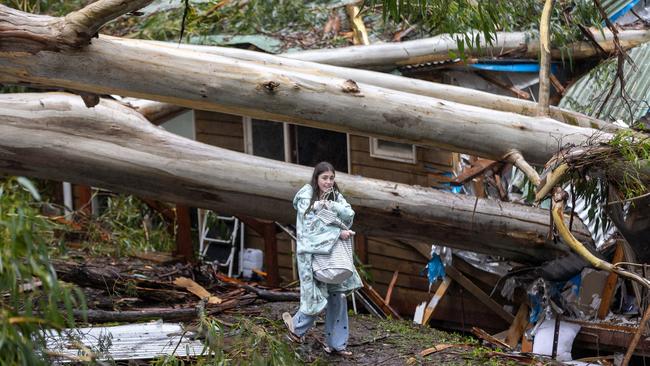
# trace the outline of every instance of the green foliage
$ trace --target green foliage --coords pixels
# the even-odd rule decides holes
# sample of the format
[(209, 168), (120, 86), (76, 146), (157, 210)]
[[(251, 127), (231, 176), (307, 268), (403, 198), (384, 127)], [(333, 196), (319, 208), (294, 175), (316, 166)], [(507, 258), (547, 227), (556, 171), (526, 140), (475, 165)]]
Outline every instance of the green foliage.
[(48, 245), (55, 241), (54, 226), (50, 221), (39, 215), (38, 204), (40, 197), (34, 183), (24, 178), (8, 178), (0, 182), (0, 289), (0, 353), (4, 364), (41, 365), (47, 364), (43, 358), (45, 342), (43, 330), (48, 329), (58, 329), (75, 326), (72, 314), (73, 309), (85, 308), (84, 296), (79, 290), (67, 288), (59, 283), (49, 258)]
[(357, 271), (359, 275), (364, 281), (369, 282), (374, 282), (371, 270), (372, 266), (367, 264), (362, 263), (357, 254), (358, 253), (353, 253), (354, 261)]
[[(184, 39), (189, 39), (193, 37), (218, 34), (234, 34), (241, 35), (260, 34), (290, 33), (312, 28), (316, 24), (324, 22), (327, 18), (327, 12), (318, 10), (318, 7), (308, 6), (301, 0), (252, 0), (250, 1), (232, 1), (225, 4), (210, 2), (190, 2), (185, 28)], [(184, 11), (182, 7), (167, 11), (160, 11), (137, 23), (132, 24), (128, 35), (133, 37), (162, 40), (177, 40), (180, 32), (182, 17)], [(123, 23), (112, 28), (123, 27)]]
[[(284, 331), (284, 326), (265, 318), (255, 318), (243, 317), (239, 318), (237, 323), (228, 328), (216, 319), (203, 314), (200, 319), (197, 331), (204, 338), (205, 346), (202, 356), (190, 364), (195, 365), (238, 365), (242, 364), (259, 366), (272, 365), (299, 365), (303, 364), (297, 355), (280, 336)], [(177, 366), (186, 365), (185, 361), (175, 355), (169, 355), (155, 360), (152, 365), (161, 366)]]
[(116, 195), (110, 194), (106, 196), (105, 206), (100, 215), (91, 219), (88, 225), (87, 242), (88, 247), (94, 251), (110, 249), (115, 256), (129, 255), (137, 252), (156, 251), (171, 251), (175, 246), (174, 236), (167, 231), (167, 224), (161, 214), (153, 210), (137, 198), (129, 195)]
[(646, 136), (642, 136), (632, 130), (619, 130), (609, 143), (623, 159), (623, 164), (614, 167), (614, 169), (619, 169), (623, 175), (623, 180), (617, 182), (619, 190), (623, 193), (626, 199), (642, 195), (648, 193), (648, 188), (645, 184), (650, 173), (650, 138)]
[[(432, 34), (455, 33), (460, 57), (464, 57), (465, 49), (474, 49), (480, 53), (482, 46), (493, 44), (499, 31), (538, 31), (544, 1), (534, 0), (423, 0), (414, 1), (392, 0), (366, 0), (365, 4), (371, 7), (381, 3), (385, 18), (393, 21), (420, 24), (429, 29)], [(597, 9), (590, 0), (558, 1), (553, 9), (551, 21), (551, 42), (564, 52), (568, 51), (567, 44), (583, 38), (578, 25), (601, 28), (601, 19)]]
[(4, 3), (5, 5), (25, 12), (32, 13), (46, 14), (54, 16), (61, 16), (73, 11), (77, 10), (94, 1), (91, 0), (68, 0), (64, 1), (58, 0), (10, 0)]
[(443, 343), (477, 345), (477, 339), (457, 333), (450, 333), (441, 331), (434, 328), (426, 327), (415, 327), (412, 322), (407, 320), (383, 319), (372, 319), (377, 324), (375, 337), (379, 337), (387, 334), (392, 335), (384, 341), (390, 344), (397, 349), (408, 352), (413, 351), (413, 345), (431, 345)]
[(519, 365), (519, 363), (513, 360), (506, 358), (500, 358), (494, 355), (495, 352), (502, 352), (504, 351), (498, 348), (494, 350), (493, 349), (481, 346), (473, 348), (469, 354), (467, 355), (471, 358), (473, 363), (480, 362), (481, 365), (492, 366), (512, 366)]
[[(227, 335), (230, 345), (227, 353), (233, 364), (240, 364), (244, 361), (250, 365), (298, 365), (302, 364), (298, 356), (288, 345), (286, 341), (281, 338), (284, 329), (279, 333), (268, 331), (273, 328), (272, 322), (265, 318), (253, 318), (241, 317), (238, 324)], [(214, 354), (218, 351), (211, 345), (210, 352)], [(258, 323), (269, 325), (269, 327), (264, 327)], [(227, 336), (222, 332), (221, 337)], [(238, 334), (232, 338), (232, 334)], [(223, 346), (219, 348), (223, 351)]]

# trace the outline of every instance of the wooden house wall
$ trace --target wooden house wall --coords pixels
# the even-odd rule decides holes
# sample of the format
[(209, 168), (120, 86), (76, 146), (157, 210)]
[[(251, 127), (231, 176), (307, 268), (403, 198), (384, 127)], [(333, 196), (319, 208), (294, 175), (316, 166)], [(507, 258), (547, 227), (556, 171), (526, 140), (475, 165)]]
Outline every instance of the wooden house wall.
[(351, 174), (360, 175), (366, 177), (387, 180), (411, 185), (430, 186), (444, 188), (444, 184), (450, 180), (445, 176), (441, 173), (452, 172), (456, 155), (441, 149), (416, 147), (416, 163), (408, 163), (372, 157), (370, 153), (370, 138), (364, 136), (350, 135), (350, 146)]
[[(386, 292), (395, 270), (399, 272), (398, 278), (391, 297), (391, 305), (403, 314), (411, 314), (417, 305), (424, 301), (429, 301), (433, 293), (428, 292), (429, 288), (428, 281), (423, 273), (427, 261), (423, 256), (409, 246), (393, 240), (371, 237), (367, 237), (367, 264), (374, 283), (373, 287), (383, 296)], [(367, 177), (387, 180), (405, 184), (446, 188), (449, 180), (448, 176), (443, 175), (444, 172), (452, 172), (456, 159), (455, 154), (440, 149), (416, 147), (416, 163), (408, 163), (377, 158), (370, 156), (370, 139), (364, 136), (350, 135), (350, 147), (351, 173)]]
[[(427, 262), (425, 258), (409, 246), (390, 239), (367, 237), (367, 263), (373, 286), (380, 294), (385, 295), (388, 286), (395, 270), (400, 271), (391, 299), (391, 305), (404, 314), (411, 314), (419, 303), (429, 300), (433, 294), (428, 292), (429, 286), (426, 277), (421, 274)], [(452, 171), (455, 159), (455, 155), (442, 150), (416, 147), (416, 164), (399, 162), (370, 157), (370, 139), (364, 136), (350, 135), (350, 156), (351, 174), (361, 175), (365, 177), (381, 179), (412, 185), (429, 186), (443, 186), (449, 179), (439, 173)], [(195, 111), (197, 141), (241, 152), (244, 152), (243, 124), (241, 117), (211, 112)], [(285, 233), (279, 233), (278, 238), (278, 253), (279, 273), (282, 280), (286, 282), (293, 282), (291, 241)], [(263, 237), (251, 230), (246, 230), (246, 247), (264, 249)], [(444, 316), (461, 314), (451, 311), (451, 314), (440, 313)], [(479, 306), (477, 310), (479, 314), (486, 311)], [(459, 299), (451, 297), (453, 302)]]
[(195, 111), (196, 137), (197, 141), (211, 145), (228, 149), (240, 152), (244, 152), (244, 147), (243, 126), (242, 117), (222, 113), (202, 111)]

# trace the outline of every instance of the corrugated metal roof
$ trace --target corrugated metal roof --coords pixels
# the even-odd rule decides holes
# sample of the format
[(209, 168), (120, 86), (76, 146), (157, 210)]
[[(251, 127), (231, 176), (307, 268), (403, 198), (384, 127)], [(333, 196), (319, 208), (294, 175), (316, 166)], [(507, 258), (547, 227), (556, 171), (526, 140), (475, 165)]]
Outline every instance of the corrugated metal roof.
[(633, 7), (640, 1), (638, 0), (604, 0), (601, 4), (606, 13), (611, 20), (614, 21), (618, 18), (623, 15)]
[[(624, 67), (625, 93), (625, 98), (621, 97), (620, 84), (615, 78), (617, 64), (616, 59), (611, 59), (596, 67), (567, 90), (567, 92), (560, 102), (559, 107), (581, 112), (590, 116), (612, 122), (618, 120), (631, 124), (648, 113), (650, 106), (650, 43), (645, 43), (631, 50), (629, 55), (635, 65), (626, 62)], [(613, 82), (617, 82), (615, 88), (610, 98), (606, 102), (605, 99)]]
[[(160, 356), (173, 354), (179, 357), (188, 356), (196, 356), (202, 354), (203, 346), (202, 342), (192, 339), (191, 334), (185, 334), (180, 324), (165, 323), (159, 322), (144, 323), (107, 327), (78, 328), (66, 330), (59, 335), (50, 332), (47, 336), (47, 346), (48, 350), (71, 356), (76, 356), (82, 353), (78, 346), (72, 341), (76, 340), (94, 352), (101, 351), (100, 359), (124, 360), (151, 359)], [(69, 361), (64, 359), (59, 362)]]

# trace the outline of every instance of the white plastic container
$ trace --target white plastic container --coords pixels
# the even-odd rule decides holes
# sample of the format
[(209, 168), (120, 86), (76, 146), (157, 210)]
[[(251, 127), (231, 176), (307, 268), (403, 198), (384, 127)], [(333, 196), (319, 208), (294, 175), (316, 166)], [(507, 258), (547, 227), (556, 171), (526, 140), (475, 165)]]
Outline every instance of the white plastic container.
[(246, 248), (243, 253), (242, 270), (242, 274), (244, 278), (251, 278), (253, 269), (261, 270), (263, 263), (263, 251), (258, 249)]

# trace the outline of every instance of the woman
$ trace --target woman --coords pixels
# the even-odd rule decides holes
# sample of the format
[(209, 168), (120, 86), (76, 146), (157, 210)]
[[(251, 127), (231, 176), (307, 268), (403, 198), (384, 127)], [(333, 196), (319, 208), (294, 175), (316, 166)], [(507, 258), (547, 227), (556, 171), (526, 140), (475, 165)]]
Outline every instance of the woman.
[(302, 342), (303, 337), (313, 325), (318, 314), (326, 307), (326, 320), (325, 325), (326, 341), (325, 352), (348, 356), (352, 353), (346, 350), (349, 335), (346, 294), (362, 285), (359, 274), (354, 270), (352, 276), (340, 284), (328, 284), (318, 281), (314, 276), (312, 269), (312, 254), (328, 252), (339, 238), (346, 240), (355, 233), (333, 225), (326, 225), (317, 219), (315, 212), (323, 208), (327, 208), (335, 213), (340, 221), (350, 228), (355, 213), (340, 193), (335, 181), (335, 169), (329, 162), (321, 162), (315, 166), (311, 181), (299, 190), (293, 201), (294, 207), (297, 211), (296, 229), (297, 237), (297, 260), (300, 282), (300, 309), (293, 317), (288, 313), (283, 313), (283, 319), (289, 331), (289, 338), (295, 342)]

